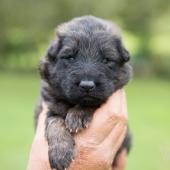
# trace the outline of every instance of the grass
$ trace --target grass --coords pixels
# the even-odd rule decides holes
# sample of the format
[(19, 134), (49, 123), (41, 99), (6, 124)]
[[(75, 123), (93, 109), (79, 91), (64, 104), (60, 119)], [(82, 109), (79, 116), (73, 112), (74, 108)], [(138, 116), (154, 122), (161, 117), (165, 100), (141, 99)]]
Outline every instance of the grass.
[[(127, 170), (165, 170), (170, 169), (170, 96), (170, 81), (153, 78), (147, 78), (145, 79), (136, 79), (130, 83), (130, 85), (126, 88), (128, 101), (129, 113), (129, 123), (133, 133), (134, 142), (132, 151), (128, 158), (128, 163)], [(39, 94), (39, 79), (37, 75), (6, 73), (0, 73), (0, 112), (1, 116), (0, 121), (0, 161), (1, 159), (0, 169), (5, 170), (15, 169), (20, 170), (26, 169), (30, 148), (34, 133), (33, 124), (33, 112), (35, 104)]]

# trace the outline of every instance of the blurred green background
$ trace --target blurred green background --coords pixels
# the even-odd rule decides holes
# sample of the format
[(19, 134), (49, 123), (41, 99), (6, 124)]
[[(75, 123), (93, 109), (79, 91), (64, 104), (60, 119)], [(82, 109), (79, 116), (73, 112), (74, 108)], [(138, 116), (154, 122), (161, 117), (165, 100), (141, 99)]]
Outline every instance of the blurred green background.
[(133, 148), (128, 158), (127, 170), (141, 170), (145, 169), (150, 170), (170, 170), (170, 24), (169, 20), (170, 16), (170, 0), (144, 0), (140, 1), (134, 0), (73, 0), (39, 0), (35, 1), (31, 0), (0, 0), (0, 97), (0, 169), (5, 170), (13, 169), (22, 170), (26, 169), (31, 143), (34, 135), (33, 120), (33, 113), (35, 104), (39, 94), (39, 77), (37, 67), (40, 58), (44, 55), (50, 41), (54, 35), (54, 29), (58, 24), (77, 16), (87, 15), (89, 14), (115, 21), (122, 29), (124, 42), (126, 47), (130, 52), (132, 56), (131, 62), (135, 72), (133, 81), (126, 87), (129, 111), (129, 123), (132, 130), (134, 139)]

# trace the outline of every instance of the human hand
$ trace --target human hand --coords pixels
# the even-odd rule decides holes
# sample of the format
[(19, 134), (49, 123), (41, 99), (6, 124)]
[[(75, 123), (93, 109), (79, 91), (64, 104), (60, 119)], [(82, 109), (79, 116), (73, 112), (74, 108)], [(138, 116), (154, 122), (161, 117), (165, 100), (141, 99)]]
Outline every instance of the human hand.
[[(127, 156), (126, 150), (123, 150), (119, 157), (118, 156), (116, 167), (112, 167), (112, 163), (115, 157), (115, 155), (121, 144), (125, 136), (127, 127), (127, 114), (126, 101), (125, 94), (123, 90), (119, 90), (111, 96), (105, 104), (103, 104), (100, 108), (96, 110), (94, 114), (93, 119), (88, 129), (84, 129), (83, 131), (79, 133), (74, 136), (76, 143), (76, 149), (75, 147), (76, 155), (75, 160), (71, 164), (68, 170), (96, 170), (94, 169), (101, 170), (123, 170), (125, 166), (126, 160), (126, 154)], [(48, 159), (48, 145), (44, 135), (45, 123), (46, 113), (48, 109), (45, 103), (43, 103), (43, 110), (40, 115), (38, 124), (34, 140), (32, 146), (32, 148), (28, 165), (28, 170), (51, 170)]]

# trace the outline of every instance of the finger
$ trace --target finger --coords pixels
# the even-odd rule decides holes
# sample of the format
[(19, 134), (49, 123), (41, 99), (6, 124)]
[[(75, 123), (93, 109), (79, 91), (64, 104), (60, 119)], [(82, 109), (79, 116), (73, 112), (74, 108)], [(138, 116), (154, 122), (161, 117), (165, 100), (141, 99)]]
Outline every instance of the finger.
[(112, 168), (114, 169), (112, 170), (124, 170), (126, 166), (127, 162), (126, 157), (127, 159), (127, 150), (125, 149), (123, 149), (119, 155), (116, 161), (116, 166)]
[(88, 134), (91, 138), (92, 137), (100, 143), (101, 142), (105, 139), (112, 130), (119, 120), (127, 122), (127, 114), (126, 103), (125, 92), (124, 94), (123, 90), (118, 90), (117, 92), (113, 94), (103, 106), (96, 110), (96, 111), (94, 114), (92, 122), (88, 130)]
[(108, 136), (102, 143), (102, 145), (101, 143), (102, 147), (106, 148), (106, 151), (107, 149), (110, 153), (107, 154), (109, 155), (110, 157), (112, 161), (114, 157), (121, 145), (124, 139), (126, 134), (127, 128), (125, 124), (121, 122), (119, 122)]
[(117, 161), (117, 166), (119, 170), (124, 170), (127, 163), (127, 159), (126, 161), (127, 155), (127, 151), (125, 148), (120, 154)]
[(45, 121), (48, 110), (48, 109), (47, 105), (43, 102), (42, 103), (42, 110), (40, 114), (39, 114), (37, 126), (36, 131), (36, 136), (34, 137), (38, 138), (43, 136), (44, 138), (45, 128)]
[[(98, 115), (102, 114), (103, 111), (108, 111), (109, 113), (113, 111), (115, 112), (113, 113), (119, 113), (120, 111), (120, 102), (123, 95), (123, 94), (122, 90), (119, 90), (117, 91), (108, 98), (107, 102), (102, 105), (102, 107), (101, 107), (97, 110), (97, 114), (100, 114)], [(113, 109), (113, 106), (117, 106), (115, 107)]]
[(28, 163), (27, 170), (51, 170), (50, 165), (48, 159), (48, 145), (47, 141), (46, 141), (42, 139), (43, 140), (38, 140), (34, 139), (32, 146), (32, 147)]
[(122, 101), (120, 102), (124, 105), (121, 107), (121, 111), (120, 112), (122, 115), (123, 116), (127, 119), (128, 119), (128, 112), (127, 105), (126, 94), (124, 90), (122, 90)]

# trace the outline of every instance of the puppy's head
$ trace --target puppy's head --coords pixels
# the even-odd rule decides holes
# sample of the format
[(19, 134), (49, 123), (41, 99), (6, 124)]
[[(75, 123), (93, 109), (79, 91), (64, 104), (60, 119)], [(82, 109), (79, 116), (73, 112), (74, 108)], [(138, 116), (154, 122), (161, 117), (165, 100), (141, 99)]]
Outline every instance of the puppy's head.
[(40, 72), (42, 77), (48, 84), (52, 88), (54, 92), (59, 90), (61, 95), (69, 102), (73, 104), (79, 104), (83, 106), (93, 106), (98, 105), (105, 101), (114, 91), (123, 86), (129, 81), (131, 72), (130, 66), (126, 63), (129, 59), (129, 55), (126, 49), (122, 45), (121, 39), (117, 34), (115, 30), (115, 26), (110, 23), (100, 19), (92, 17), (83, 17), (81, 18), (72, 20), (72, 21), (65, 24), (60, 27), (57, 32), (57, 36), (52, 44), (48, 50), (46, 57), (42, 61), (40, 65)]

